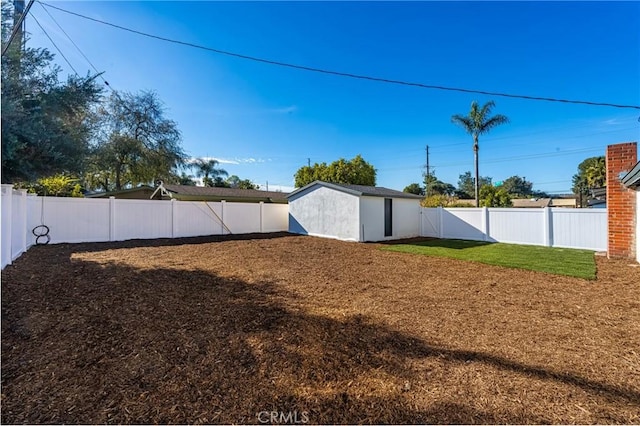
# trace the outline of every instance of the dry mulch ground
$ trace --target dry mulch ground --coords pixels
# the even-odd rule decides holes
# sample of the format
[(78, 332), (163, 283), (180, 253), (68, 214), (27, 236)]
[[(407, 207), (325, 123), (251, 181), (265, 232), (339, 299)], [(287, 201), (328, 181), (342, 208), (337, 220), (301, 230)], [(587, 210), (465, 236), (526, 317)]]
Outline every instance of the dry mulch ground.
[(625, 261), (597, 257), (598, 280), (592, 281), (445, 259), (382, 251), (377, 244), (361, 244), (282, 234), (34, 247), (2, 272), (2, 423), (257, 423), (270, 417), (258, 413), (277, 410), (286, 414), (274, 421), (324, 423), (640, 423), (640, 269)]

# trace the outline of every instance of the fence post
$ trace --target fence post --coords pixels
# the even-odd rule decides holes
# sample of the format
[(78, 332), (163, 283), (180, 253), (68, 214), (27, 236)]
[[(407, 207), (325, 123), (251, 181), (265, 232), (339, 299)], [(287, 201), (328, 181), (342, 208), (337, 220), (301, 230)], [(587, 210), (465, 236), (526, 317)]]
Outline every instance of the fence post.
[(225, 235), (224, 222), (224, 213), (226, 201), (225, 200), (221, 200), (221, 212), (220, 216), (221, 222), (221, 235)]
[(482, 208), (482, 210), (481, 219), (482, 223), (483, 241), (488, 241), (490, 240), (489, 235), (490, 230), (489, 227), (489, 211), (487, 207), (486, 206)]
[(438, 208), (438, 230), (439, 238), (442, 239), (444, 238), (444, 209), (441, 205)]
[(544, 221), (544, 245), (550, 248), (553, 244), (552, 213), (550, 207), (543, 207)]
[(2, 202), (2, 242), (1, 246), (2, 254), (2, 268), (12, 263), (12, 250), (11, 245), (12, 237), (12, 208), (13, 188), (13, 184), (1, 184)]
[(115, 197), (110, 195), (109, 200), (109, 241), (115, 241)]
[(175, 238), (176, 232), (176, 208), (177, 202), (175, 198), (172, 198), (170, 202), (171, 202), (171, 238)]
[(259, 202), (260, 208), (260, 233), (264, 232), (263, 231), (263, 220), (264, 214), (263, 216), (264, 202), (262, 201)]
[(28, 228), (27, 197), (27, 189), (21, 189), (21, 201), (20, 199), (21, 204), (20, 215), (23, 222), (23, 228), (21, 231), (21, 253), (27, 252), (27, 233), (29, 232)]

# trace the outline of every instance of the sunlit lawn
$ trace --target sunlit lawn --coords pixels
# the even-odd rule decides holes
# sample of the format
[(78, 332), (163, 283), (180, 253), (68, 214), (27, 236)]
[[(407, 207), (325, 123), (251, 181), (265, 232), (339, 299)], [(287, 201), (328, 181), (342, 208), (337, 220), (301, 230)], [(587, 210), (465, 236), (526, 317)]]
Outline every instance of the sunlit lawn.
[(421, 242), (385, 246), (383, 250), (389, 250), (431, 256), (444, 257), (477, 262), (511, 268), (518, 268), (589, 279), (596, 279), (596, 269), (593, 251), (535, 246), (446, 239), (435, 239)]

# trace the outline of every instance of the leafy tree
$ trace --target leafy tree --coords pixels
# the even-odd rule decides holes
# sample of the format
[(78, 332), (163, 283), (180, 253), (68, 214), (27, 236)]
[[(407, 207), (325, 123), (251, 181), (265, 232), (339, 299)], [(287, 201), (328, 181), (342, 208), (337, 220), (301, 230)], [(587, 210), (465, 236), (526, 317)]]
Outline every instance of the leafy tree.
[(411, 183), (410, 185), (406, 186), (403, 190), (403, 192), (418, 195), (424, 195), (424, 189), (417, 183)]
[(194, 176), (193, 175), (189, 175), (184, 171), (183, 170), (180, 176), (178, 176), (177, 181), (179, 185), (191, 186), (195, 186), (196, 184), (197, 183), (193, 180)]
[(255, 184), (248, 179), (240, 179), (237, 175), (233, 175), (228, 177), (226, 181), (231, 188), (246, 189), (255, 189), (255, 190), (259, 189), (259, 185)]
[(27, 189), (30, 192), (42, 196), (71, 197), (84, 197), (79, 183), (79, 179), (61, 174), (40, 178), (36, 181), (32, 183), (28, 183), (22, 182), (15, 187)]
[(501, 187), (503, 189), (509, 194), (515, 197), (525, 197), (530, 196), (534, 194), (533, 187), (533, 182), (527, 181), (525, 177), (515, 175), (506, 179)]
[(512, 206), (511, 196), (509, 194), (504, 188), (499, 187), (495, 187), (489, 184), (490, 185), (483, 185), (480, 189), (480, 206), (485, 207), (508, 207)]
[(208, 187), (217, 186), (213, 184), (216, 178), (224, 176), (229, 176), (226, 170), (216, 167), (219, 165), (219, 161), (215, 159), (196, 159), (192, 166), (196, 168), (196, 177), (202, 177), (204, 186), (210, 186)]
[(231, 185), (225, 180), (220, 176), (218, 176), (211, 180), (210, 178), (211, 185), (205, 185), (207, 186), (220, 187), (227, 188), (231, 188)]
[(117, 190), (142, 184), (153, 184), (156, 180), (176, 181), (178, 176), (175, 171), (185, 165), (186, 156), (181, 146), (181, 136), (175, 122), (165, 117), (164, 107), (154, 92), (144, 91), (137, 94), (114, 92), (98, 111), (100, 130), (97, 142), (90, 157), (90, 165), (86, 179), (90, 187), (100, 188), (106, 191)]
[(429, 176), (425, 176), (424, 185), (425, 183), (425, 193), (427, 196), (436, 195), (441, 195), (454, 196), (456, 188), (452, 185), (448, 183), (443, 182), (436, 178), (434, 174), (430, 172)]
[(472, 207), (472, 205), (468, 203), (462, 202), (455, 196), (440, 194), (436, 194), (434, 195), (428, 196), (421, 200), (421, 206), (426, 207)]
[(342, 158), (328, 165), (325, 163), (316, 163), (312, 166), (302, 166), (295, 174), (295, 186), (300, 187), (304, 186), (316, 180), (335, 183), (356, 184), (370, 186), (375, 186), (376, 182), (376, 171), (374, 167), (363, 159), (360, 154), (348, 161)]
[[(101, 90), (93, 77), (69, 77), (64, 83), (59, 80), (60, 68), (52, 64), (54, 55), (44, 48), (28, 48), (22, 51), (20, 44), (14, 41), (2, 58), (1, 69), (1, 158), (2, 182), (32, 181), (44, 176), (50, 176), (57, 173), (81, 173), (88, 150), (92, 133), (91, 120), (91, 107), (99, 101)], [(7, 43), (11, 29), (11, 8), (9, 3), (2, 1), (2, 47)]]
[[(459, 175), (458, 188), (456, 192), (457, 196), (464, 199), (474, 199), (475, 188), (474, 181), (470, 171), (468, 171), (463, 174)], [(492, 177), (480, 177), (480, 182), (482, 186), (488, 185), (492, 184)]]
[(452, 122), (460, 126), (473, 137), (473, 145), (475, 169), (475, 181), (474, 190), (476, 205), (479, 206), (479, 189), (481, 185), (479, 174), (479, 162), (478, 158), (479, 144), (479, 136), (487, 133), (492, 129), (498, 126), (509, 122), (508, 117), (499, 114), (492, 117), (489, 116), (495, 104), (492, 100), (480, 107), (477, 102), (473, 100), (469, 114), (465, 116), (457, 114), (451, 117)]
[(572, 181), (573, 185), (572, 190), (575, 194), (580, 196), (581, 207), (585, 206), (587, 202), (587, 197), (586, 197), (591, 189), (602, 187), (606, 185), (606, 175), (605, 156), (598, 156), (596, 157), (591, 157), (584, 160), (578, 165), (578, 173), (572, 177)]
[(324, 162), (322, 163), (316, 163), (312, 166), (304, 166), (299, 169), (294, 175), (296, 187), (302, 187), (314, 181), (319, 180), (323, 180), (327, 179), (328, 173), (328, 165)]

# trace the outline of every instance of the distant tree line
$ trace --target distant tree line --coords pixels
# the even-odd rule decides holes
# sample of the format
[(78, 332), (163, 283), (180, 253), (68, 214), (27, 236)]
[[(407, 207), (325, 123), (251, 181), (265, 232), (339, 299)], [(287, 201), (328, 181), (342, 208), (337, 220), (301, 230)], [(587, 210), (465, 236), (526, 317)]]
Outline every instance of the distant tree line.
[[(426, 196), (423, 205), (430, 207), (443, 206), (453, 207), (458, 206), (471, 207), (470, 203), (460, 200), (473, 200), (475, 195), (475, 184), (471, 172), (467, 171), (459, 176), (457, 187), (449, 183), (442, 182), (432, 173), (425, 177), (423, 184), (413, 183), (404, 188), (404, 192)], [(506, 207), (512, 205), (511, 200), (515, 198), (548, 197), (546, 193), (533, 189), (533, 183), (520, 176), (515, 175), (506, 179), (498, 186), (494, 185), (491, 177), (480, 177), (480, 185), (479, 202), (480, 206), (495, 207)]]

